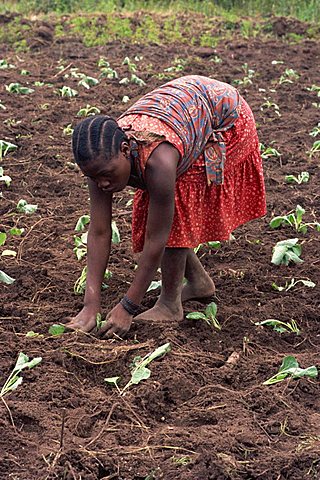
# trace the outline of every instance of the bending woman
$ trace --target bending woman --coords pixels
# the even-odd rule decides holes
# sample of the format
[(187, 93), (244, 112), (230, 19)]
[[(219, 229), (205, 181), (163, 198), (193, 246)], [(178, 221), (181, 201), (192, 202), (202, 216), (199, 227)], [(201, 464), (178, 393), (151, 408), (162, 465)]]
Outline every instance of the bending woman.
[[(214, 283), (205, 271), (193, 250), (198, 244), (216, 240), (227, 240), (235, 227), (266, 214), (264, 180), (258, 139), (253, 115), (247, 103), (231, 85), (207, 77), (191, 75), (173, 80), (145, 95), (132, 106), (117, 120), (107, 116), (98, 116), (85, 119), (76, 126), (73, 135), (73, 149), (75, 160), (88, 180), (90, 199), (90, 223), (88, 235), (87, 279), (83, 310), (68, 323), (69, 327), (89, 332), (95, 328), (97, 313), (101, 312), (101, 285), (109, 257), (111, 241), (112, 195), (129, 185), (137, 188), (134, 199), (132, 227), (133, 250), (141, 253), (134, 279), (124, 297), (108, 314), (101, 332), (110, 338), (114, 334), (121, 336), (127, 332), (151, 281), (161, 264), (162, 290), (155, 306), (137, 317), (152, 320), (181, 320), (183, 316), (182, 302), (188, 299), (211, 296), (214, 292)], [(184, 276), (188, 282), (183, 286)]]

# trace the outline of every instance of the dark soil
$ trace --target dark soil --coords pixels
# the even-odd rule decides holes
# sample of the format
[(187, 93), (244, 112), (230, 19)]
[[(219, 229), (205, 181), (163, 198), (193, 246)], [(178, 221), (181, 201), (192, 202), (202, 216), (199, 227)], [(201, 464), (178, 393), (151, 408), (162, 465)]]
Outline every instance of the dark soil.
[[(300, 285), (286, 292), (272, 290), (272, 282), (283, 285), (292, 278), (320, 282), (319, 236), (311, 227), (306, 234), (297, 233), (289, 227), (271, 231), (268, 223), (273, 216), (287, 213), (299, 204), (306, 209), (305, 220), (312, 222), (320, 216), (320, 182), (317, 173), (319, 157), (307, 155), (315, 139), (308, 134), (319, 122), (319, 96), (306, 88), (319, 83), (319, 42), (311, 39), (293, 45), (278, 37), (246, 39), (235, 36), (213, 49), (181, 44), (158, 46), (113, 42), (104, 47), (86, 48), (74, 37), (55, 39), (48, 23), (38, 32), (40, 40), (32, 52), (15, 54), (11, 47), (2, 46), (0, 56), (14, 64), (17, 68), (1, 70), (1, 100), (7, 110), (0, 109), (0, 137), (18, 145), (18, 150), (2, 159), (2, 167), (13, 179), (10, 187), (2, 187), (0, 229), (7, 232), (14, 226), (26, 228), (22, 238), (9, 236), (4, 247), (18, 251), (17, 258), (2, 257), (2, 269), (17, 280), (11, 285), (1, 286), (0, 327), (1, 386), (10, 372), (20, 351), (32, 357), (42, 356), (42, 363), (24, 374), (24, 383), (4, 399), (12, 416), (0, 401), (0, 478), (20, 480), (172, 479), (191, 480), (296, 480), (320, 478), (320, 390), (318, 379), (287, 380), (273, 386), (263, 386), (262, 382), (277, 372), (284, 356), (294, 355), (303, 368), (319, 364), (319, 286), (313, 289)], [(266, 217), (243, 226), (234, 232), (235, 239), (214, 252), (204, 248), (198, 253), (217, 286), (218, 318), (222, 325), (220, 333), (202, 322), (185, 319), (182, 323), (135, 322), (125, 341), (110, 341), (79, 333), (67, 333), (59, 337), (48, 335), (49, 326), (80, 310), (83, 299), (73, 293), (73, 285), (85, 263), (78, 262), (73, 252), (74, 227), (78, 218), (88, 212), (88, 194), (84, 179), (72, 164), (70, 136), (63, 135), (63, 127), (78, 123), (77, 111), (88, 104), (99, 107), (104, 114), (118, 115), (126, 109), (121, 98), (128, 94), (132, 102), (164, 81), (154, 76), (173, 64), (175, 58), (187, 59), (186, 69), (174, 75), (197, 74), (212, 76), (227, 82), (244, 77), (241, 67), (246, 62), (256, 73), (251, 85), (238, 87), (254, 111), (261, 143), (275, 146), (282, 156), (265, 161), (268, 213)], [(121, 232), (121, 243), (113, 248), (109, 266), (113, 276), (103, 294), (103, 307), (105, 313), (121, 299), (133, 277), (135, 260), (131, 250), (129, 192), (124, 190), (115, 198), (114, 217)], [(122, 59), (142, 54), (137, 74), (146, 81), (147, 87), (119, 85), (117, 80), (101, 79), (100, 84), (88, 91), (78, 85), (78, 79), (62, 76), (73, 68), (98, 78), (97, 60), (104, 55), (122, 78), (128, 75)], [(171, 342), (172, 352), (151, 364), (152, 378), (132, 387), (123, 398), (103, 381), (105, 377), (121, 375), (121, 386), (128, 380), (130, 364), (135, 356), (144, 355), (165, 342)], [(272, 247), (278, 240), (299, 237), (304, 264), (277, 267), (271, 264)], [(297, 322), (302, 334), (280, 334), (269, 328), (257, 327), (254, 323), (270, 318)], [(35, 92), (26, 96), (10, 94), (3, 87), (12, 81), (35, 88)], [(284, 182), (285, 174), (296, 174), (306, 170), (310, 172), (310, 183), (289, 185)], [(34, 215), (17, 214), (15, 207), (21, 197), (39, 206)], [(57, 97), (55, 90), (65, 84), (80, 91), (78, 97), (71, 99)], [(286, 67), (301, 74), (298, 80), (280, 85), (278, 81)], [(273, 108), (260, 110), (266, 96), (279, 105), (281, 116), (276, 115)], [(188, 301), (184, 312), (203, 310), (204, 304)], [(156, 300), (156, 291), (145, 296), (143, 308), (150, 307)], [(33, 87), (34, 81), (43, 81), (54, 85)], [(25, 337), (32, 330), (43, 335), (37, 338)], [(22, 68), (31, 72), (27, 77), (19, 75)], [(272, 60), (283, 60), (283, 64), (272, 65)], [(60, 65), (69, 68), (62, 72), (56, 68)], [(214, 61), (216, 55), (222, 59), (221, 64)]]

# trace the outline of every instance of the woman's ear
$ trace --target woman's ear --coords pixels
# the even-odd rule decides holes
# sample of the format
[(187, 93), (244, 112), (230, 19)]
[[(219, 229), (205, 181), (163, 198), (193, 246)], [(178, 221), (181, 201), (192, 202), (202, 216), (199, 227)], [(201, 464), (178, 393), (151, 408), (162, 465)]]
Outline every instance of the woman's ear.
[(130, 147), (128, 142), (127, 141), (123, 141), (121, 144), (120, 149), (121, 153), (127, 158), (131, 157), (130, 156)]

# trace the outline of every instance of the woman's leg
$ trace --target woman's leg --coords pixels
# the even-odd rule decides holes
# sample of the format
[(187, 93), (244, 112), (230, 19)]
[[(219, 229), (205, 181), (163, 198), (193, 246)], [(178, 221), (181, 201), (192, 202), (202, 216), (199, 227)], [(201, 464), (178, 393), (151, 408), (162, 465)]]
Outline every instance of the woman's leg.
[(186, 285), (182, 288), (182, 302), (194, 298), (203, 298), (212, 296), (215, 292), (215, 287), (214, 283), (204, 269), (200, 261), (195, 253), (192, 249), (188, 249), (185, 272), (185, 277), (187, 281)]
[(166, 248), (161, 262), (162, 282), (162, 286), (161, 293), (154, 307), (139, 315), (135, 318), (141, 319), (160, 320), (177, 320), (179, 321), (183, 319), (183, 312), (181, 298), (182, 288), (186, 267), (186, 261), (189, 249), (185, 248)]

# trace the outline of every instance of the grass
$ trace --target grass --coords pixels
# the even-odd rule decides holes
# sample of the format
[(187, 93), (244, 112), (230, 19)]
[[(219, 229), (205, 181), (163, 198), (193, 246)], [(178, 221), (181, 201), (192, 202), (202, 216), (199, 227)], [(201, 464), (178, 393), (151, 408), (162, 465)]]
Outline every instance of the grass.
[(292, 16), (304, 21), (318, 22), (320, 18), (320, 4), (318, 0), (278, 0), (275, 2), (272, 0), (227, 0), (211, 1), (189, 0), (84, 0), (18, 0), (15, 1), (4, 0), (1, 4), (0, 9), (0, 13), (11, 12), (17, 12), (25, 14), (38, 13), (48, 13), (52, 12), (61, 13), (76, 13), (81, 11), (88, 12), (124, 12), (140, 10), (146, 10), (158, 12), (185, 12), (188, 10), (204, 14), (208, 16), (219, 15), (223, 15), (232, 22), (236, 20), (235, 16), (250, 16), (259, 14), (266, 15), (272, 14), (283, 16)]

